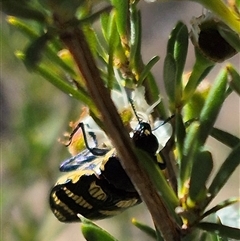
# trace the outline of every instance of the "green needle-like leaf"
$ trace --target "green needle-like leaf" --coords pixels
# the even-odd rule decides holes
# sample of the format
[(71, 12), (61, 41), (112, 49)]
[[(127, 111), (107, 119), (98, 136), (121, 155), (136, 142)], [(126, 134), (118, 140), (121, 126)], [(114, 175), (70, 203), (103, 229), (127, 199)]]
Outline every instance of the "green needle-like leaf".
[(141, 47), (141, 19), (140, 12), (134, 4), (130, 6), (130, 29), (131, 33), (130, 38), (130, 64), (135, 72), (138, 73), (141, 68), (142, 64)]
[(46, 22), (46, 16), (41, 12), (34, 8), (29, 6), (26, 2), (24, 3), (12, 0), (4, 0), (2, 1), (1, 2), (1, 10), (7, 14), (11, 16), (13, 16), (26, 19), (34, 20), (42, 23)]
[(182, 24), (181, 28), (180, 28), (175, 41), (174, 48), (174, 58), (176, 61), (177, 68), (176, 81), (176, 88), (175, 92), (176, 98), (176, 106), (180, 101), (182, 93), (182, 76), (185, 64), (187, 54), (188, 46), (188, 30), (186, 26), (187, 25)]
[(125, 41), (125, 44), (127, 39), (128, 23), (128, 12), (129, 4), (127, 0), (120, 0), (122, 1), (116, 0), (111, 0), (112, 4), (116, 10), (116, 23), (119, 34), (121, 39), (124, 44)]
[(229, 199), (228, 199), (220, 203), (204, 213), (202, 216), (202, 219), (208, 216), (213, 213), (215, 214), (218, 211), (224, 208), (225, 208), (230, 205), (234, 204), (238, 202), (240, 202), (240, 198), (231, 198)]
[(202, 81), (214, 66), (214, 62), (211, 61), (205, 58), (200, 51), (196, 48), (195, 47), (195, 52), (196, 60), (192, 70), (191, 74), (187, 83), (184, 89), (183, 94), (183, 101), (184, 103), (188, 102), (190, 98), (191, 98), (200, 82)]
[(220, 110), (225, 98), (226, 89), (227, 83), (227, 70), (223, 70), (219, 75), (208, 95), (202, 110), (200, 114), (199, 122), (193, 122), (190, 127), (189, 131), (186, 136), (183, 152), (184, 154), (182, 159), (180, 163), (180, 179), (179, 192), (180, 196), (185, 194), (185, 183), (189, 178), (196, 155), (204, 144), (212, 129)]
[(149, 226), (140, 222), (139, 223), (136, 219), (132, 219), (132, 221), (133, 225), (140, 229), (142, 231), (147, 234), (151, 237), (154, 238), (155, 241), (157, 236), (156, 234), (156, 231)]
[(196, 155), (191, 174), (190, 181), (189, 196), (190, 200), (187, 202), (192, 204), (190, 205), (194, 205), (196, 202), (204, 200), (206, 197), (205, 188), (207, 180), (209, 177), (213, 168), (213, 162), (211, 153), (207, 151), (201, 151)]
[(111, 89), (113, 84), (114, 78), (114, 58), (116, 54), (118, 56), (117, 57), (122, 56), (124, 55), (122, 50), (122, 46), (121, 46), (119, 34), (117, 30), (115, 15), (114, 14), (108, 19), (110, 20), (109, 27), (110, 25), (109, 38), (109, 47), (108, 56), (109, 54), (108, 61), (108, 67), (107, 65), (108, 73), (108, 88), (110, 88)]
[[(168, 42), (167, 51), (167, 55), (165, 59), (164, 68), (164, 75), (165, 87), (169, 96), (170, 100), (174, 100), (175, 104), (175, 106), (179, 106), (180, 104), (182, 93), (182, 76), (185, 64), (187, 54), (188, 44), (188, 31), (186, 26), (182, 22), (178, 22), (176, 26), (172, 31)], [(170, 76), (168, 79), (168, 75), (171, 75), (171, 79)], [(172, 73), (168, 72), (170, 71), (174, 71)], [(171, 88), (170, 85), (174, 85)], [(173, 78), (174, 76), (174, 80), (173, 82)]]
[(109, 23), (111, 14), (106, 13), (102, 13), (100, 17), (101, 27), (102, 33), (106, 41), (110, 40), (109, 39)]
[(27, 47), (25, 54), (25, 59), (24, 61), (26, 65), (26, 67), (30, 69), (30, 70), (34, 69), (39, 62), (41, 58), (41, 55), (47, 43), (51, 38), (48, 33), (45, 34), (39, 37)]
[(182, 157), (183, 159), (183, 155), (184, 141), (186, 136), (186, 132), (182, 117), (182, 116), (179, 112), (178, 114), (177, 112), (175, 121), (176, 123), (176, 130), (175, 132), (176, 144), (178, 159), (181, 163)]
[(200, 127), (198, 122), (193, 122), (189, 128), (188, 132), (184, 141), (183, 151), (181, 152), (182, 154), (182, 159), (179, 160), (180, 169), (179, 180), (179, 196), (180, 198), (184, 196), (188, 190), (186, 190), (186, 187), (185, 182), (189, 179), (194, 161), (194, 153), (197, 153), (197, 148), (195, 144), (197, 136), (199, 132)]
[[(75, 76), (75, 73), (72, 67), (71, 67), (59, 57), (57, 51), (55, 50), (60, 48), (59, 47), (55, 49), (56, 41), (54, 42), (53, 40), (52, 44), (53, 46), (46, 44), (46, 46), (44, 46), (44, 40), (45, 37), (41, 37), (44, 38), (39, 40), (37, 41), (43, 42), (42, 44), (42, 48), (46, 48), (44, 50), (44, 55), (52, 62), (57, 66), (68, 73), (73, 76)], [(14, 17), (9, 17), (8, 16), (7, 21), (16, 28), (28, 38), (29, 38), (32, 43), (30, 44), (34, 46), (34, 42), (36, 42), (39, 37), (38, 33), (32, 27), (21, 20)], [(36, 54), (31, 53), (30, 49), (29, 51), (29, 57), (35, 59), (36, 62), (35, 65), (38, 61), (40, 57), (41, 59), (41, 51), (44, 49), (37, 49), (35, 53)], [(34, 67), (33, 66), (33, 63), (30, 62), (30, 66)], [(33, 55), (36, 55), (35, 56), (31, 56)]]
[(231, 79), (229, 84), (232, 89), (240, 96), (240, 76), (239, 74), (232, 65), (228, 65), (227, 68), (228, 71), (230, 75)]
[(202, 145), (203, 145), (211, 131), (214, 124), (216, 120), (223, 103), (225, 99), (225, 96), (227, 84), (227, 72), (225, 68), (218, 76), (208, 95), (199, 118), (201, 129), (199, 133), (199, 138), (198, 142)]
[(81, 226), (82, 233), (87, 241), (117, 241), (117, 239), (115, 238), (106, 231), (95, 224), (88, 219), (84, 218), (83, 216), (79, 215), (79, 219), (80, 218), (82, 223)]
[(214, 223), (202, 222), (198, 224), (197, 223), (197, 227), (206, 231), (209, 232), (215, 233), (220, 236), (227, 237), (238, 240), (240, 239), (240, 229), (235, 228), (226, 226), (224, 225)]
[(177, 37), (181, 29), (183, 28), (184, 24), (182, 22), (178, 22), (174, 28), (173, 29), (170, 35), (167, 46), (167, 53), (169, 53), (173, 55), (174, 56), (175, 49), (175, 45), (176, 43)]
[(56, 87), (64, 92), (69, 95), (78, 100), (79, 100), (87, 105), (92, 112), (95, 117), (98, 116), (98, 112), (96, 109), (95, 105), (86, 93), (84, 93), (84, 91), (77, 90), (72, 86), (66, 82), (61, 78), (54, 73), (53, 73), (49, 67), (42, 64), (42, 65), (37, 66), (35, 70), (37, 72), (43, 77)]
[(168, 53), (164, 61), (164, 73), (163, 71), (164, 82), (165, 88), (172, 108), (174, 108), (173, 106), (175, 102), (175, 90), (176, 86), (175, 85), (175, 81), (177, 73), (177, 65), (175, 60), (172, 54)]
[(238, 144), (232, 151), (226, 159), (218, 171), (210, 186), (208, 191), (211, 195), (209, 199), (209, 202), (214, 198), (227, 181), (236, 168), (239, 166), (240, 162), (240, 141)]
[(160, 57), (158, 56), (154, 56), (147, 64), (144, 68), (140, 76), (138, 81), (138, 85), (141, 86), (144, 80), (146, 79), (150, 72), (153, 66), (159, 61)]
[(213, 128), (211, 132), (211, 136), (213, 137), (224, 144), (231, 148), (235, 147), (240, 141), (240, 139), (237, 137), (227, 132), (217, 128)]
[(218, 30), (220, 34), (237, 52), (240, 52), (240, 38), (238, 34), (225, 26), (218, 26)]
[(159, 168), (145, 152), (139, 149), (137, 149), (137, 155), (139, 156), (139, 160), (144, 168), (148, 173), (149, 174), (152, 181), (159, 193), (162, 197), (164, 201), (164, 202), (168, 207), (170, 212), (177, 222), (179, 222), (180, 221), (178, 216), (176, 215), (175, 210), (175, 209), (178, 205), (178, 200), (175, 194), (167, 182), (163, 174), (159, 169)]

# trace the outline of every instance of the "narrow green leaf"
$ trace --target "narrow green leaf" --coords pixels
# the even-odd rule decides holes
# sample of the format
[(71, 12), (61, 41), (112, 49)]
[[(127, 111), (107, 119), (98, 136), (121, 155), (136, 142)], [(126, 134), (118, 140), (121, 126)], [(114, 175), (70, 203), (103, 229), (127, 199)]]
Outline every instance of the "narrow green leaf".
[(88, 219), (84, 218), (83, 216), (79, 215), (79, 219), (80, 218), (82, 223), (81, 226), (82, 233), (87, 241), (117, 241), (117, 239), (115, 238), (106, 231), (95, 224)]
[(218, 171), (209, 188), (209, 191), (208, 191), (211, 195), (209, 199), (210, 202), (217, 194), (227, 181), (231, 175), (238, 166), (240, 163), (240, 141), (237, 146), (234, 147), (232, 151), (226, 159)]
[(148, 235), (153, 238), (156, 239), (157, 235), (156, 236), (156, 231), (149, 226), (140, 222), (139, 223), (136, 219), (132, 219), (132, 222), (134, 226), (135, 226)]
[[(115, 20), (115, 16), (113, 14), (110, 19), (110, 24), (109, 39), (108, 64), (107, 68), (108, 70), (108, 88), (111, 89), (113, 84), (114, 78), (114, 57), (118, 58), (117, 57), (116, 55), (118, 55), (119, 58), (119, 55), (124, 56), (123, 52), (122, 47), (120, 43), (120, 39)], [(122, 63), (121, 60), (120, 62)]]
[(84, 4), (84, 1), (80, 0), (70, 0), (72, 1), (64, 0), (60, 0), (62, 1), (56, 0), (48, 0), (47, 3), (50, 8), (52, 12), (56, 16), (60, 19), (62, 23), (66, 23), (73, 20), (75, 18), (76, 12), (79, 7)]
[[(90, 14), (89, 10), (89, 6), (85, 6), (83, 10), (83, 18), (80, 18), (80, 20), (78, 20), (75, 22), (81, 24), (79, 25), (85, 24), (89, 24), (95, 22), (93, 21), (97, 21), (102, 14), (105, 13), (109, 15), (109, 13), (112, 9), (112, 6), (107, 6), (103, 8), (98, 11), (91, 14)], [(84, 16), (85, 15), (87, 16)]]
[(92, 28), (90, 24), (84, 24), (83, 26), (82, 24), (82, 29), (88, 43), (88, 45), (94, 57), (96, 58), (98, 54), (97, 47), (98, 45), (98, 41), (97, 36), (93, 28)]
[(147, 64), (144, 68), (140, 76), (138, 81), (138, 85), (140, 85), (141, 86), (143, 81), (146, 79), (149, 74), (153, 66), (159, 61), (160, 57), (158, 56), (154, 56)]
[(15, 27), (16, 28), (22, 33), (30, 39), (34, 40), (35, 39), (38, 37), (38, 34), (35, 29), (31, 28), (31, 26), (27, 24), (23, 21), (17, 18), (12, 16), (8, 16), (6, 19), (8, 23)]
[(122, 41), (126, 41), (127, 39), (127, 32), (129, 29), (128, 21), (128, 17), (129, 1), (127, 0), (120, 0), (122, 1), (116, 0), (111, 0), (112, 4), (116, 10), (116, 23), (119, 34)]
[(183, 151), (183, 155), (181, 160), (179, 160), (179, 166), (180, 170), (179, 179), (179, 196), (180, 198), (186, 195), (186, 192), (188, 192), (188, 187), (186, 191), (186, 187), (185, 183), (190, 177), (191, 172), (193, 163), (194, 163), (194, 153), (197, 153), (196, 141), (200, 126), (199, 127), (199, 122), (193, 122), (190, 126), (185, 139), (184, 144)]
[(201, 239), (198, 241), (219, 241), (215, 238), (217, 237), (212, 236), (209, 232), (203, 232), (200, 237), (199, 239)]
[(46, 17), (43, 13), (38, 10), (31, 7), (26, 3), (22, 3), (17, 1), (7, 0), (2, 0), (1, 3), (2, 11), (11, 16), (33, 20), (43, 23), (46, 22)]
[(137, 8), (136, 5), (131, 5), (130, 8), (130, 34), (131, 32), (130, 39), (130, 65), (136, 73), (138, 73), (143, 64), (142, 62), (141, 49), (141, 19), (140, 12)]
[[(75, 73), (71, 66), (70, 66), (66, 63), (59, 57), (56, 49), (62, 49), (62, 46), (58, 46), (58, 48), (55, 48), (55, 45), (59, 44), (53, 39), (53, 40), (51, 43), (51, 45), (47, 45), (46, 44), (44, 53), (49, 60), (50, 60), (68, 73), (74, 76), (76, 74)], [(32, 41), (34, 42), (38, 37), (39, 39), (38, 33), (32, 28), (24, 22), (21, 20), (14, 17), (8, 17), (7, 20), (9, 23), (15, 27), (22, 33)], [(35, 56), (39, 58), (41, 57), (39, 56)]]
[(187, 103), (194, 93), (196, 89), (199, 84), (206, 76), (214, 66), (216, 64), (215, 63), (205, 58), (196, 47), (195, 49), (195, 54), (196, 58), (195, 63), (192, 70), (191, 74), (187, 83), (184, 89), (183, 94), (183, 102), (186, 103)]
[[(174, 87), (175, 89), (174, 94), (175, 98), (174, 99), (176, 103), (175, 104), (177, 107), (180, 103), (182, 94), (182, 76), (185, 64), (187, 54), (188, 46), (188, 30), (186, 26), (182, 22), (178, 22), (176, 26), (172, 31), (170, 37), (168, 41), (167, 51), (167, 55), (164, 61), (168, 61), (166, 59), (168, 55), (171, 55), (175, 61), (175, 73), (174, 71), (175, 78)], [(169, 60), (171, 65), (172, 60)], [(165, 71), (165, 66), (164, 69)]]
[(25, 53), (25, 58), (24, 63), (27, 65), (25, 66), (31, 70), (34, 69), (39, 62), (41, 58), (42, 53), (47, 43), (51, 38), (53, 36), (51, 36), (47, 33), (39, 37), (28, 46)]
[(201, 130), (200, 128), (199, 138), (198, 142), (202, 145), (203, 145), (211, 131), (214, 124), (216, 120), (223, 103), (225, 99), (225, 96), (227, 84), (227, 73), (226, 69), (225, 69), (220, 72), (220, 73), (217, 78), (208, 95), (200, 115), (199, 121)]
[(234, 91), (236, 91), (236, 94), (237, 92), (239, 96), (240, 94), (240, 76), (239, 74), (232, 65), (228, 65), (227, 67), (227, 71), (229, 72), (231, 79), (229, 84)]
[(238, 34), (232, 30), (227, 27), (228, 26), (218, 25), (218, 30), (220, 34), (237, 52), (240, 52), (240, 39)]
[(182, 160), (183, 154), (184, 145), (184, 141), (186, 136), (186, 132), (184, 123), (183, 122), (182, 116), (179, 112), (178, 114), (177, 112), (175, 121), (176, 125), (176, 130), (175, 134), (176, 138), (176, 146), (178, 155), (178, 159), (181, 160)]
[(230, 227), (223, 225), (214, 223), (202, 222), (201, 222), (197, 224), (197, 227), (204, 230), (208, 232), (212, 232), (215, 233), (220, 236), (227, 237), (234, 239), (240, 240), (240, 230), (236, 228)]
[(77, 90), (72, 86), (57, 75), (51, 70), (51, 67), (40, 64), (42, 65), (37, 66), (35, 70), (38, 73), (48, 81), (62, 91), (76, 99), (79, 100), (87, 105), (91, 111), (92, 111), (93, 115), (98, 116), (98, 112), (94, 104), (87, 93), (82, 90)]
[(108, 42), (109, 38), (109, 27), (110, 15), (111, 15), (113, 14), (102, 13), (100, 17), (101, 27), (102, 32), (104, 37), (107, 42)]
[(180, 222), (179, 218), (176, 214), (175, 209), (178, 205), (178, 200), (176, 196), (176, 195), (167, 182), (162, 172), (159, 168), (156, 163), (154, 163), (147, 153), (139, 149), (137, 149), (137, 155), (141, 164), (148, 173), (153, 183), (158, 191), (161, 195), (164, 201), (165, 205), (167, 205), (169, 209), (169, 211), (178, 223), (179, 222)]
[(167, 46), (167, 53), (172, 54), (170, 55), (174, 56), (174, 52), (175, 44), (177, 37), (177, 36), (179, 33), (179, 32), (184, 25), (182, 22), (178, 22), (174, 28), (173, 29), (170, 35)]
[(200, 84), (195, 91), (191, 98), (185, 104), (183, 110), (183, 116), (184, 122), (188, 122), (190, 120), (199, 119), (200, 114), (204, 105), (209, 92), (211, 88), (211, 85), (207, 82), (203, 81), (205, 82), (200, 83)]
[(224, 208), (225, 208), (230, 205), (234, 204), (238, 202), (240, 202), (240, 199), (238, 198), (231, 198), (229, 199), (228, 199), (218, 204), (209, 210), (204, 213), (201, 218), (203, 219), (204, 218), (214, 213), (214, 214), (218, 211)]
[(213, 127), (212, 131), (211, 131), (210, 135), (219, 141), (231, 148), (232, 148), (237, 145), (240, 141), (240, 139), (237, 137), (227, 132), (220, 129), (216, 128)]
[(192, 203), (195, 203), (204, 199), (206, 196), (205, 190), (206, 186), (205, 186), (210, 174), (211, 174), (213, 167), (213, 162), (211, 153), (207, 151), (200, 151), (195, 157), (190, 179), (189, 196), (190, 200), (188, 200)]
[[(160, 94), (158, 86), (156, 81), (152, 73), (150, 71), (148, 75), (148, 76), (144, 84), (145, 87), (148, 92), (147, 93), (148, 99), (148, 103), (153, 103), (157, 100), (159, 99)], [(167, 119), (168, 115), (168, 113), (166, 113), (163, 101), (162, 100), (156, 108), (155, 111), (155, 112), (160, 114), (159, 115), (164, 119)]]
[(176, 104), (180, 102), (181, 97), (182, 93), (182, 76), (185, 64), (187, 54), (188, 46), (188, 30), (186, 26), (186, 25), (183, 24), (181, 28), (180, 28), (175, 41), (174, 50), (174, 58), (176, 62), (177, 67), (176, 82), (176, 96), (177, 102)]
[(209, 234), (206, 232), (200, 229), (194, 228), (191, 232), (182, 238), (181, 241), (211, 241), (213, 240), (209, 239)]
[(175, 82), (177, 71), (176, 61), (175, 60), (172, 54), (169, 53), (165, 58), (164, 62), (164, 66), (163, 75), (165, 88), (171, 105), (173, 105), (175, 102)]
[(217, 240), (215, 241), (231, 241), (226, 237), (220, 237), (218, 234), (217, 236)]

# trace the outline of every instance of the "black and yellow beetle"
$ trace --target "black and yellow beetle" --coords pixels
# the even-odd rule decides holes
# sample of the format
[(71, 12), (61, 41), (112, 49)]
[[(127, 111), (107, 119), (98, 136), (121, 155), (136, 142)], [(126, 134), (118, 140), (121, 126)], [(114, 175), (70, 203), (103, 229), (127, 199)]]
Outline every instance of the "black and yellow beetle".
[[(141, 200), (131, 181), (120, 164), (119, 159), (114, 148), (109, 149), (89, 148), (83, 122), (78, 125), (82, 130), (86, 147), (87, 149), (81, 152), (77, 155), (63, 162), (59, 170), (68, 173), (60, 178), (52, 189), (50, 195), (50, 206), (52, 211), (59, 221), (66, 222), (81, 222), (77, 215), (78, 213), (89, 219), (102, 219), (116, 215), (128, 208), (141, 203)], [(146, 122), (140, 122), (132, 136), (132, 140), (135, 146), (145, 151), (157, 162), (156, 153), (159, 145), (156, 137), (152, 132), (150, 125)], [(165, 163), (160, 163), (160, 168), (165, 169)]]

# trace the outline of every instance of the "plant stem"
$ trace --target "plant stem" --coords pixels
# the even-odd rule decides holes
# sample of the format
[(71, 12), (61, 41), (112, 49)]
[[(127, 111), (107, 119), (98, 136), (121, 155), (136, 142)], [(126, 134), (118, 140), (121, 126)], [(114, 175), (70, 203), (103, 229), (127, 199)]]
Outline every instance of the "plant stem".
[(108, 90), (104, 85), (89, 48), (82, 31), (78, 27), (74, 26), (68, 28), (61, 26), (60, 19), (55, 16), (56, 24), (60, 26), (60, 38), (65, 44), (71, 53), (81, 73), (85, 80), (90, 96), (94, 101), (102, 116), (102, 120), (105, 127), (105, 131), (109, 136), (120, 158), (122, 164), (126, 172), (129, 176), (140, 194), (142, 199), (147, 205), (158, 231), (159, 229), (165, 241), (176, 241), (180, 240), (179, 234), (175, 223), (173, 222), (160, 197), (153, 186), (149, 177), (146, 173), (139, 165), (139, 163), (128, 134), (124, 129), (124, 127), (116, 109), (110, 97), (110, 94)]

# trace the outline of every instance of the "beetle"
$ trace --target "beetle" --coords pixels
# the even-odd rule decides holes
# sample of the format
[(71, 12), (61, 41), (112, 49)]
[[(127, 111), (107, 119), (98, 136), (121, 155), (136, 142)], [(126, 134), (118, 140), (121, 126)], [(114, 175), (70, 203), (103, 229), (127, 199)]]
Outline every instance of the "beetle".
[[(52, 211), (59, 221), (64, 222), (81, 222), (77, 215), (80, 214), (87, 218), (94, 220), (107, 218), (118, 214), (125, 210), (142, 202), (140, 197), (133, 185), (130, 179), (122, 167), (116, 152), (115, 148), (107, 148), (89, 147), (84, 126), (85, 125), (81, 122), (71, 135), (70, 138), (73, 136), (77, 129), (81, 128), (83, 135), (86, 149), (75, 156), (63, 162), (60, 167), (60, 171), (68, 173), (59, 179), (50, 192), (50, 206)], [(158, 139), (153, 133), (149, 123), (139, 121), (137, 128), (133, 131), (132, 140), (135, 146), (145, 151), (151, 156), (153, 160), (157, 162)], [(161, 169), (165, 169), (165, 163), (158, 163)], [(95, 136), (91, 135), (96, 144)]]

